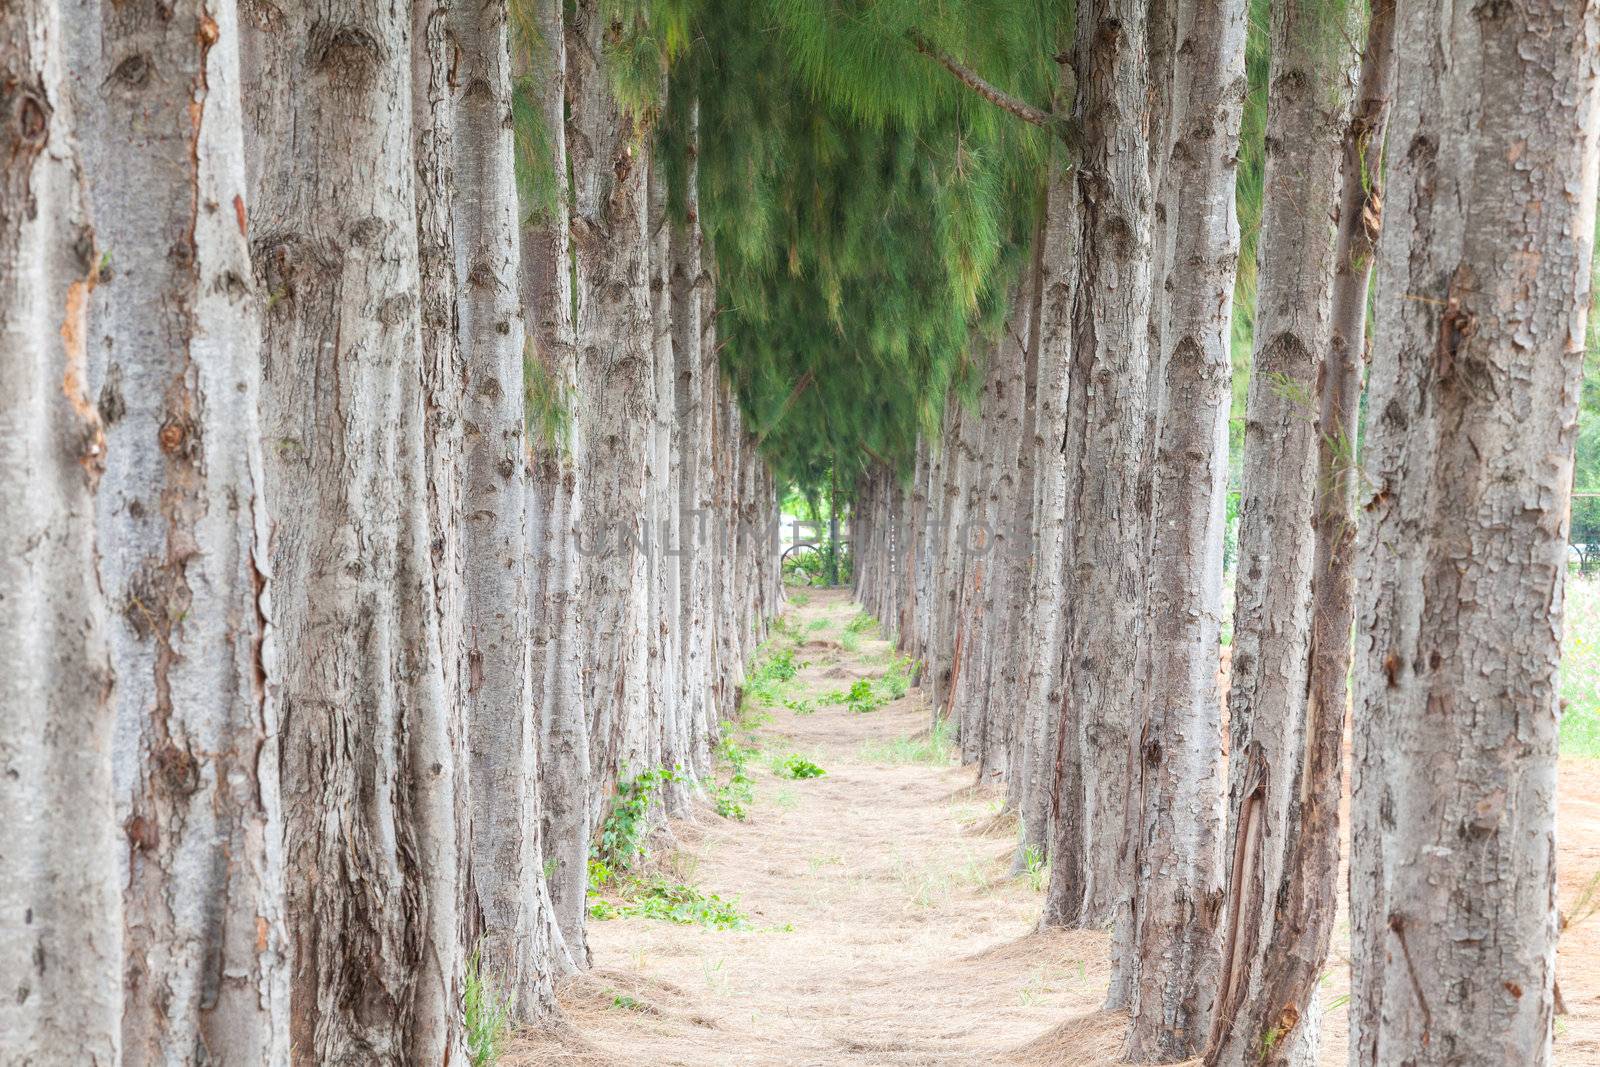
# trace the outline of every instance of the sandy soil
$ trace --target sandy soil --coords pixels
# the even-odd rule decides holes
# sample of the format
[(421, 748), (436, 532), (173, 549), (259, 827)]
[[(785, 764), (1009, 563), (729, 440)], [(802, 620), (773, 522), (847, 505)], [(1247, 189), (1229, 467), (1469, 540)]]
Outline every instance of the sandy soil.
[[(633, 918), (590, 923), (594, 970), (562, 985), (564, 1021), (558, 1030), (518, 1034), (501, 1064), (663, 1065), (1013, 1064), (1089, 1065), (1115, 1062), (1123, 1020), (1099, 1011), (1107, 978), (1107, 937), (1098, 931), (1034, 932), (1043, 897), (1041, 880), (1008, 876), (1015, 825), (999, 813), (1000, 794), (973, 785), (970, 769), (905, 761), (891, 743), (926, 734), (930, 712), (919, 691), (868, 715), (829, 705), (805, 716), (779, 706), (756, 735), (766, 756), (803, 755), (827, 769), (822, 778), (794, 782), (777, 776), (765, 761), (751, 766), (757, 796), (744, 823), (710, 813), (676, 825), (651, 862), (672, 877), (738, 902), (749, 929), (725, 931)], [(891, 652), (886, 642), (864, 637), (854, 653), (839, 642), (857, 608), (842, 594), (816, 593), (789, 616), (807, 639), (798, 656), (809, 663), (785, 693), (813, 698), (883, 674)], [(1575, 921), (1564, 937), (1558, 974), (1569, 1013), (1557, 1021), (1557, 1063), (1600, 1066), (1600, 915)], [(1600, 777), (1593, 761), (1572, 761), (1562, 767), (1561, 895), (1564, 911), (1577, 913), (1584, 888), (1600, 874)], [(1342, 902), (1333, 958), (1322, 992), (1322, 1064), (1346, 1062), (1347, 925)]]

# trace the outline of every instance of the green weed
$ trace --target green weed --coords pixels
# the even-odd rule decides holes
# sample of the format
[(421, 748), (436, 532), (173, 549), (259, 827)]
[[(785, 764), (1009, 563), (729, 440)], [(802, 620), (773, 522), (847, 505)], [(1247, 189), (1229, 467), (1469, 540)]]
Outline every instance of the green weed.
[(649, 810), (652, 802), (664, 785), (682, 779), (675, 770), (659, 768), (619, 781), (611, 810), (603, 824), (591, 856), (590, 875), (591, 886), (595, 885), (596, 863), (602, 875), (601, 886), (610, 878), (613, 872), (628, 869), (646, 855), (646, 842), (649, 830)]
[(858, 679), (848, 691), (836, 691), (822, 698), (825, 703), (840, 705), (857, 714), (868, 713), (876, 710), (888, 702), (888, 697), (877, 692), (870, 681), (866, 679)]
[(798, 755), (790, 755), (779, 762), (774, 769), (779, 776), (796, 780), (816, 778), (825, 775), (826, 771), (815, 763)]
[(879, 684), (890, 701), (903, 698), (909, 690), (911, 677), (916, 662), (909, 658), (894, 657), (891, 661), (889, 669), (881, 679)]
[(773, 651), (758, 661), (745, 680), (743, 690), (744, 696), (761, 705), (773, 705), (782, 702), (782, 686), (792, 679), (805, 664), (794, 660), (794, 649), (782, 649)]
[(1048, 884), (1049, 878), (1049, 865), (1042, 852), (1038, 846), (1030, 845), (1024, 851), (1025, 875), (1032, 890), (1037, 893), (1044, 891)]
[(720, 761), (728, 765), (730, 776), (728, 783), (713, 783), (710, 789), (717, 813), (723, 817), (743, 821), (747, 818), (747, 806), (754, 798), (753, 783), (748, 774), (748, 764), (757, 753), (755, 749), (743, 746), (730, 736), (724, 736), (717, 749), (717, 755)]
[(721, 930), (748, 928), (746, 920), (734, 902), (726, 900), (715, 894), (708, 894), (693, 885), (671, 881), (660, 875), (645, 879), (631, 879), (622, 887), (619, 902), (614, 904), (601, 900), (592, 901), (589, 908), (590, 918), (602, 921), (622, 917), (638, 917), (684, 925), (698, 925)]
[(485, 1067), (497, 1061), (504, 1051), (511, 1029), (511, 999), (497, 992), (491, 979), (483, 970), (480, 953), (475, 949), (467, 963), (463, 996), (464, 1024), (468, 1051), (473, 1067)]

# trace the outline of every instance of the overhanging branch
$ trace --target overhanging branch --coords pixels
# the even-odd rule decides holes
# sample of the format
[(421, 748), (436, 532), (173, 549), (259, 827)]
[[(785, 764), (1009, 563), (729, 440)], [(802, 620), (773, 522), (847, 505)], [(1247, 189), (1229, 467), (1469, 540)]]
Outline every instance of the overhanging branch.
[(965, 85), (996, 106), (1030, 123), (1054, 132), (1059, 136), (1065, 136), (1064, 123), (1059, 117), (1024, 101), (998, 88), (971, 69), (933, 46), (917, 30), (910, 30), (907, 35), (918, 51), (936, 61)]

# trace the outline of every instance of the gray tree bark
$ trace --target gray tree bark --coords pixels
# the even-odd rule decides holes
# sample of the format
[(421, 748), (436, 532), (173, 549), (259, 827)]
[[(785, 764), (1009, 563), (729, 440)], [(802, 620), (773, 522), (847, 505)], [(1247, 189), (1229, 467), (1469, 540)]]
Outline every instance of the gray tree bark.
[(42, 0), (20, 0), (0, 8), (0, 278), (0, 412), (0, 977), (0, 1060), (9, 1063), (73, 1062), (112, 1067), (120, 1060), (122, 923), (117, 854), (128, 846), (115, 827), (112, 748), (115, 719), (106, 619), (95, 550), (95, 496), (107, 449), (101, 422), (88, 393), (86, 314), (98, 256), (85, 207), (64, 70), (59, 6)]
[(698, 169), (698, 103), (684, 105), (685, 138), (688, 146), (684, 184), (685, 221), (671, 227), (672, 344), (676, 366), (674, 399), (679, 425), (678, 448), (680, 531), (679, 577), (682, 610), (679, 634), (683, 711), (691, 729), (690, 765), (702, 776), (710, 771), (711, 740), (717, 729), (716, 712), (711, 700), (710, 643), (711, 536), (706, 475), (711, 464), (708, 380), (715, 381), (715, 369), (708, 373), (702, 341), (704, 310), (703, 292), (708, 278), (702, 267), (703, 240), (699, 222)]
[(627, 111), (614, 96), (601, 61), (610, 23), (598, 0), (579, 0), (567, 27), (568, 148), (573, 179), (571, 210), (577, 295), (575, 329), (581, 383), (575, 425), (584, 442), (585, 537), (584, 600), (588, 641), (586, 697), (591, 724), (592, 787), (605, 790), (632, 754), (632, 774), (648, 768), (639, 765), (646, 712), (648, 582), (640, 542), (642, 517), (647, 515), (647, 489), (643, 464), (654, 401), (646, 182), (647, 117)]
[(544, 851), (549, 863), (548, 890), (565, 947), (574, 965), (586, 967), (589, 957), (585, 934), (587, 872), (592, 806), (588, 722), (582, 672), (587, 649), (582, 637), (579, 594), (584, 562), (578, 550), (584, 531), (584, 439), (572, 431), (572, 411), (577, 399), (577, 353), (572, 312), (573, 277), (570, 262), (570, 195), (566, 146), (566, 38), (561, 0), (539, 0), (535, 12), (537, 41), (521, 41), (521, 54), (538, 56), (527, 76), (548, 147), (553, 204), (534, 206), (532, 221), (522, 229), (522, 306), (533, 319), (533, 357), (528, 369), (536, 385), (536, 410), (530, 413), (535, 439), (530, 456), (532, 487), (527, 511), (528, 549), (535, 564), (531, 661), (537, 697)]
[(1042, 862), (1048, 856), (1053, 838), (1056, 769), (1061, 707), (1062, 623), (1066, 614), (1064, 556), (1070, 506), (1064, 450), (1072, 355), (1072, 311), (1076, 301), (1079, 228), (1074, 169), (1059, 158), (1060, 148), (1049, 169), (1042, 243), (1035, 432), (1035, 561), (1029, 593), (1030, 649), (1026, 696), (1020, 808), (1021, 842), (1014, 866), (1023, 869), (1030, 858)]
[(1373, 3), (1357, 96), (1343, 134), (1342, 171), (1329, 349), (1319, 374), (1320, 400), (1312, 587), (1313, 595), (1302, 764), (1299, 770), (1297, 830), (1286, 844), (1286, 889), (1279, 898), (1274, 936), (1265, 948), (1265, 989), (1270, 990), (1280, 1020), (1313, 1012), (1316, 987), (1325, 968), (1335, 918), (1340, 856), (1339, 824), (1344, 766), (1343, 753), (1354, 608), (1353, 559), (1356, 531), (1357, 447), (1368, 281), (1381, 204), (1377, 183), (1394, 65), (1394, 3)]
[[(1068, 527), (1062, 731), (1073, 731), (1064, 744), (1062, 812), (1081, 790), (1079, 819), (1059, 818), (1044, 920), (1051, 925), (1125, 925), (1134, 889), (1132, 864), (1139, 814), (1126, 786), (1134, 779), (1138, 722), (1138, 645), (1143, 626), (1149, 498), (1142, 492), (1148, 412), (1150, 265), (1149, 149), (1138, 129), (1148, 87), (1145, 4), (1140, 0), (1107, 0), (1079, 5), (1075, 54), (1078, 92), (1074, 110), (1084, 132), (1083, 160), (1078, 176), (1082, 238), (1065, 447), (1073, 523)], [(1119, 967), (1108, 997), (1108, 1007), (1122, 1007), (1128, 995), (1128, 974)]]
[(419, 255), (411, 12), (341, 0), (316, 13), (255, 7), (245, 38), (246, 139), (253, 190), (252, 249), (265, 300), (261, 415), (270, 499), (279, 501), (272, 559), (282, 662), (282, 782), (286, 831), (287, 910), (293, 957), (290, 1036), (293, 1062), (435, 1063), (465, 1055), (460, 1030), (462, 864), (458, 851), (459, 720), (449, 698), (431, 544), (430, 419), (424, 394), (424, 280)]
[(106, 467), (98, 498), (100, 572), (112, 610), (110, 631), (117, 714), (116, 774), (118, 821), (124, 828), (123, 1062), (193, 1064), (224, 1047), (240, 1063), (276, 1064), (287, 1058), (288, 964), (282, 919), (283, 882), (274, 663), (269, 643), (268, 532), (261, 439), (257, 419), (261, 318), (249, 260), (237, 18), (232, 0), (169, 5), (83, 3), (70, 20), (84, 166), (106, 264), (90, 302), (89, 367), (106, 433)]
[(1222, 972), (1207, 1063), (1254, 1064), (1262, 1058), (1302, 1062), (1314, 1053), (1317, 1011), (1284, 1004), (1265, 974), (1279, 929), (1277, 905), (1293, 872), (1291, 854), (1302, 827), (1312, 563), (1315, 538), (1312, 523), (1317, 460), (1316, 383), (1330, 336), (1330, 295), (1335, 263), (1334, 225), (1343, 134), (1353, 87), (1359, 6), (1286, 0), (1273, 8), (1264, 191), (1253, 367), (1248, 391), (1242, 506), (1229, 710), (1229, 861)]
[(1170, 236), (1160, 337), (1165, 347), (1154, 478), (1154, 511), (1149, 584), (1149, 676), (1139, 767), (1142, 824), (1136, 860), (1138, 881), (1131, 946), (1136, 975), (1126, 1054), (1134, 1062), (1170, 1062), (1196, 1055), (1206, 1038), (1219, 961), (1216, 937), (1222, 902), (1220, 855), (1223, 791), (1221, 714), (1216, 680), (1222, 607), (1222, 556), (1228, 467), (1232, 302), (1241, 239), (1234, 198), (1245, 91), (1246, 10), (1244, 0), (1180, 0), (1172, 97), (1173, 145), (1169, 161), (1166, 231)]
[(1551, 1060), (1556, 936), (1555, 821), (1559, 662), (1569, 503), (1595, 223), (1597, 26), (1593, 7), (1535, 1), (1438, 10), (1401, 6), (1395, 51), (1407, 60), (1399, 69), (1377, 295), (1360, 563), (1351, 915), (1354, 958), (1352, 1064), (1548, 1064)]
[(521, 266), (507, 4), (503, 0), (486, 4), (457, 4), (448, 9), (447, 31), (457, 59), (449, 88), (454, 112), (455, 272), (462, 281), (458, 324), (466, 375), (462, 515), (463, 596), (467, 652), (465, 690), (472, 810), (473, 903), (468, 910), (484, 968), (519, 1020), (535, 1020), (555, 1010), (553, 982), (564, 949), (545, 884), (538, 749), (539, 709), (534, 692), (531, 567), (526, 519), (531, 502), (524, 380), (525, 333), (520, 294)]

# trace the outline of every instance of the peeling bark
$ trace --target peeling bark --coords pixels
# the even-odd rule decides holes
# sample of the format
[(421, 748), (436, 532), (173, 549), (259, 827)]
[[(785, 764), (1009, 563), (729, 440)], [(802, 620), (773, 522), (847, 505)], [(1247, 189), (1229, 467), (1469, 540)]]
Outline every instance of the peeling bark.
[(71, 1062), (111, 1067), (120, 1061), (122, 922), (117, 858), (129, 845), (115, 825), (112, 746), (115, 720), (107, 620), (95, 548), (95, 499), (106, 447), (99, 416), (87, 392), (85, 317), (98, 255), (81, 188), (70, 103), (63, 76), (62, 31), (57, 5), (39, 0), (19, 0), (0, 9), (0, 376), (0, 628), (0, 908), (0, 1062), (19, 1063)]
[(257, 409), (260, 321), (245, 229), (249, 212), (241, 121), (238, 24), (232, 1), (172, 5), (85, 3), (72, 21), (81, 144), (99, 243), (111, 253), (90, 302), (89, 374), (106, 427), (106, 468), (97, 504), (102, 576), (112, 610), (111, 653), (116, 674), (118, 822), (124, 827), (123, 1061), (132, 1064), (198, 1063), (210, 1049), (227, 1048), (240, 1063), (274, 1064), (287, 1058), (288, 960), (282, 922), (283, 879), (277, 757), (276, 674), (271, 645), (267, 504)]
[(1534, 1), (1433, 10), (1401, 6), (1395, 48), (1400, 57), (1377, 294), (1360, 549), (1353, 798), (1352, 935), (1357, 961), (1352, 998), (1352, 1064), (1548, 1064), (1552, 1057), (1556, 930), (1555, 823), (1559, 661), (1572, 465), (1591, 279), (1597, 164), (1597, 62), (1600, 34), (1595, 7)]

